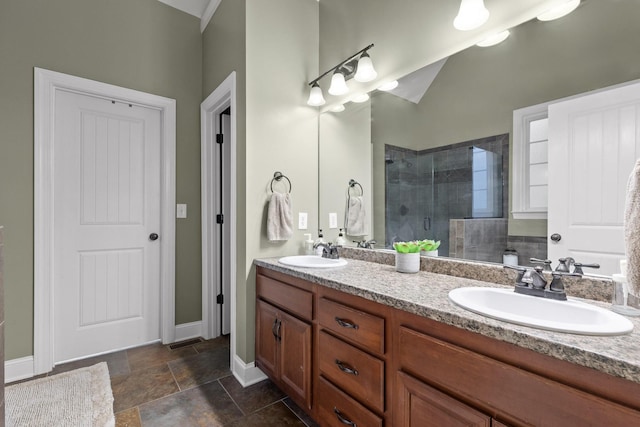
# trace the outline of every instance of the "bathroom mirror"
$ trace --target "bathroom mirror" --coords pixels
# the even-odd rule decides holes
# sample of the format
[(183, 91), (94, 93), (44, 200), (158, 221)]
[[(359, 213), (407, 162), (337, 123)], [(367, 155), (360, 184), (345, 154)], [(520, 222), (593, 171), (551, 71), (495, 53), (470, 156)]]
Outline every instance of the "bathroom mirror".
[[(320, 117), (320, 227), (328, 227), (327, 200), (335, 200), (344, 207), (346, 182), (330, 183), (325, 178), (341, 173), (349, 175), (349, 165), (344, 169), (338, 169), (336, 158), (356, 160), (371, 158), (371, 187), (364, 187), (365, 197), (370, 194), (372, 206), (369, 212), (373, 232), (366, 237), (378, 240), (377, 249), (392, 242), (386, 228), (389, 165), (395, 165), (397, 174), (405, 173), (410, 169), (425, 171), (420, 162), (446, 162), (462, 156), (456, 149), (465, 148), (471, 157), (475, 147), (481, 142), (506, 136), (508, 143), (496, 142), (492, 145), (502, 147), (502, 179), (505, 186), (502, 215), (505, 221), (508, 244), (517, 248), (523, 260), (533, 255), (546, 257), (547, 234), (546, 219), (514, 219), (511, 214), (513, 170), (513, 111), (519, 109), (587, 92), (640, 78), (640, 57), (636, 53), (640, 30), (635, 18), (640, 14), (640, 0), (583, 1), (581, 6), (571, 14), (557, 21), (545, 22), (533, 20), (511, 29), (511, 36), (499, 45), (483, 48), (474, 46), (449, 57), (443, 63), (427, 67), (440, 68), (435, 73), (416, 71), (407, 80), (420, 80), (415, 85), (424, 95), (406, 92), (403, 97), (378, 91), (371, 94), (370, 121), (363, 120), (362, 116), (341, 131), (346, 135), (370, 135), (371, 155), (366, 148), (361, 155), (340, 150), (337, 138), (327, 141), (335, 115), (348, 113), (353, 104), (348, 104), (344, 113), (323, 113)], [(456, 190), (449, 189), (446, 196), (435, 204), (444, 211), (446, 203), (453, 203), (462, 198), (471, 198), (471, 194), (456, 194)], [(434, 226), (435, 219), (419, 214), (425, 232), (415, 238), (432, 237), (429, 228)], [(394, 208), (410, 214), (411, 206), (395, 203)], [(433, 158), (436, 154), (451, 148), (451, 152), (438, 161)], [(322, 154), (326, 147), (332, 147), (328, 155)], [(342, 146), (353, 148), (347, 141), (342, 141)], [(449, 255), (452, 250), (448, 248), (442, 255)], [(330, 231), (325, 236), (334, 241)], [(438, 169), (429, 169), (434, 176)]]

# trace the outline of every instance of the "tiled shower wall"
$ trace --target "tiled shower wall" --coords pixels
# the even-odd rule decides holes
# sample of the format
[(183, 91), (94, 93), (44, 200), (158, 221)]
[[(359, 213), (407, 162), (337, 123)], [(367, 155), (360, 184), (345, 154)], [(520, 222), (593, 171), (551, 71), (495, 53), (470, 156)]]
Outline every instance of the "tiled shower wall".
[(508, 242), (507, 229), (508, 223), (507, 219), (452, 219), (450, 222), (450, 246), (449, 257), (488, 262), (502, 263), (502, 256)]
[[(438, 252), (443, 256), (450, 256), (450, 242), (449, 223), (451, 219), (463, 219), (472, 217), (472, 148), (476, 147), (502, 155), (502, 176), (508, 176), (509, 142), (508, 134), (504, 134), (431, 149), (418, 151), (389, 145), (385, 146), (386, 178), (386, 247), (390, 247), (394, 241), (414, 240), (427, 238), (442, 241)], [(502, 215), (508, 211), (508, 183), (503, 178), (498, 184), (501, 188), (495, 189), (502, 194)], [(500, 253), (506, 248), (503, 246)]]

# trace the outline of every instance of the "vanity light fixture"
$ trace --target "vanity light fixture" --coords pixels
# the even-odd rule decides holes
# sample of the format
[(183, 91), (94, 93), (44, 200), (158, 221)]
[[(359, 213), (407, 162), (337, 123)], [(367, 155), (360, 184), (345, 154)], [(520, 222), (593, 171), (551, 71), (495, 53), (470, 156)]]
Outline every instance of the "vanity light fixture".
[(399, 84), (397, 80), (393, 80), (393, 81), (386, 82), (379, 86), (377, 89), (381, 91), (389, 91), (395, 89)]
[(459, 11), (453, 22), (454, 27), (459, 30), (464, 31), (472, 30), (477, 28), (484, 24), (489, 19), (489, 12), (484, 5), (484, 0), (461, 0), (461, 3)]
[(330, 111), (335, 112), (343, 112), (345, 110), (345, 106), (342, 104), (340, 104), (332, 108), (331, 109)]
[(476, 44), (477, 46), (482, 47), (487, 47), (496, 45), (507, 39), (510, 33), (508, 29), (504, 31), (499, 33), (497, 33), (486, 38), (480, 42)]
[(332, 76), (330, 88), (328, 90), (329, 94), (339, 96), (337, 95), (342, 95), (348, 93), (349, 89), (346, 84), (345, 77), (342, 71), (336, 70)]
[(577, 8), (580, 4), (580, 0), (569, 0), (543, 13), (537, 17), (538, 20), (543, 21), (549, 21), (557, 19), (567, 15)]
[(377, 73), (374, 68), (370, 57), (367, 52), (364, 52), (358, 61), (356, 74), (354, 76), (354, 80), (361, 82), (368, 82), (373, 80), (377, 77)]
[(310, 92), (309, 98), (307, 104), (311, 106), (319, 106), (324, 105), (326, 101), (323, 96), (322, 90), (316, 81), (312, 86)]
[(323, 105), (325, 101), (318, 81), (333, 71), (331, 84), (328, 90), (329, 94), (338, 96), (346, 94), (349, 90), (346, 81), (353, 77), (356, 81), (365, 82), (372, 81), (377, 77), (377, 73), (374, 68), (370, 57), (367, 51), (375, 45), (371, 44), (350, 56), (316, 78), (308, 83), (311, 87), (309, 98), (307, 104), (313, 106), (318, 106)]

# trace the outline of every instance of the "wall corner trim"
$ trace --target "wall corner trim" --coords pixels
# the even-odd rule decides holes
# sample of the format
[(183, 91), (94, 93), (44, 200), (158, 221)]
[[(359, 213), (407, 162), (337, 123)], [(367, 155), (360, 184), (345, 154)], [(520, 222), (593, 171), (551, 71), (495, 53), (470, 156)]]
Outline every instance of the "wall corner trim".
[(255, 362), (246, 363), (238, 356), (234, 354), (232, 364), (233, 368), (232, 371), (234, 376), (244, 388), (267, 379), (267, 377), (260, 369), (255, 366)]

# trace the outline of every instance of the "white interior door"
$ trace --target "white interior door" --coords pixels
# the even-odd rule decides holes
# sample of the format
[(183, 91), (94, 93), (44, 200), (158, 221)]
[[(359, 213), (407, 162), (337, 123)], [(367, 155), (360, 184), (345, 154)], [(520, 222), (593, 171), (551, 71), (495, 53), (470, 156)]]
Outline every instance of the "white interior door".
[(54, 137), (54, 278), (53, 284), (54, 332), (54, 363), (146, 343), (160, 338), (160, 244), (151, 234), (160, 232), (160, 111), (153, 109), (59, 90), (56, 99)]
[[(570, 256), (583, 263), (600, 263), (600, 270), (584, 270), (588, 273), (609, 275), (620, 271), (618, 261), (625, 256), (623, 225), (627, 180), (640, 153), (640, 84), (636, 83), (554, 104), (549, 107), (549, 184), (549, 217), (548, 221), (549, 245), (549, 258), (555, 261), (559, 258)], [(558, 242), (550, 240), (553, 233), (562, 236)]]

